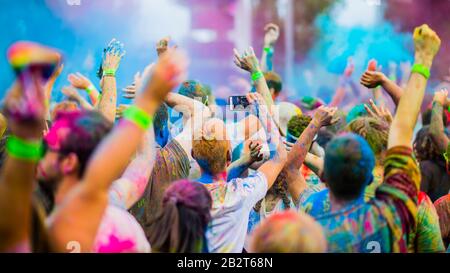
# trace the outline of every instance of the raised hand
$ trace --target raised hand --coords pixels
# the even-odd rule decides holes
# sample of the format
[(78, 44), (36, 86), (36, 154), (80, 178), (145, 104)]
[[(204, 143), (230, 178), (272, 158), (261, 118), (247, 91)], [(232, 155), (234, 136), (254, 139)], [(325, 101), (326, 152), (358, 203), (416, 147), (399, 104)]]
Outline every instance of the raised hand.
[[(169, 92), (183, 81), (186, 80), (188, 60), (185, 54), (178, 50), (173, 49), (169, 49), (166, 53), (161, 56), (158, 62), (154, 65), (152, 74), (148, 73), (144, 77), (143, 84), (140, 91), (138, 90), (140, 96), (158, 103), (161, 103)], [(146, 79), (150, 77), (150, 81)]]
[(83, 90), (85, 90), (92, 85), (91, 81), (83, 75), (81, 73), (77, 72), (78, 73), (72, 73), (68, 75), (68, 80), (73, 87)]
[(439, 91), (436, 91), (434, 95), (433, 101), (438, 103), (442, 105), (443, 106), (445, 106), (447, 102), (448, 94), (448, 90), (445, 88), (444, 88)]
[(371, 99), (369, 102), (370, 106), (366, 104), (364, 104), (364, 107), (368, 113), (369, 116), (375, 118), (384, 120), (390, 124), (392, 123), (393, 119), (392, 115), (389, 110), (385, 107), (379, 107), (375, 104), (373, 100)]
[(422, 26), (416, 27), (413, 34), (413, 38), (415, 47), (415, 62), (422, 64), (430, 68), (434, 57), (440, 49), (441, 41), (439, 37), (427, 24), (423, 24)]
[(254, 109), (252, 110), (256, 111), (255, 115), (261, 117), (267, 117), (268, 114), (269, 116), (269, 110), (263, 97), (258, 93), (248, 93), (246, 96), (246, 97), (250, 104), (254, 106)]
[(134, 99), (136, 96), (136, 91), (140, 89), (142, 82), (143, 78), (150, 75), (152, 71), (154, 64), (152, 63), (146, 67), (142, 73), (138, 71), (134, 76), (134, 82), (121, 90), (124, 92), (123, 97), (129, 99)]
[(249, 47), (248, 51), (247, 49), (241, 56), (239, 53), (235, 48), (234, 51), (234, 62), (238, 67), (251, 73), (255, 73), (256, 72), (261, 71), (259, 64), (259, 62), (256, 56), (252, 47)]
[[(158, 56), (160, 56), (168, 50), (169, 46), (169, 45), (171, 38), (172, 37), (168, 36), (161, 39), (161, 40), (157, 42), (156, 47), (157, 52)], [(176, 46), (172, 46), (171, 49), (175, 49), (178, 47)]]
[(360, 83), (363, 85), (368, 88), (374, 88), (378, 86), (384, 84), (382, 83), (386, 81), (386, 77), (382, 72), (378, 71), (370, 71), (368, 70), (364, 72), (365, 73), (361, 76)]
[(337, 112), (338, 108), (336, 107), (330, 107), (322, 106), (318, 108), (314, 114), (313, 120), (312, 122), (320, 127), (332, 125), (338, 122), (340, 118), (339, 117), (335, 117), (335, 113)]
[(116, 115), (116, 119), (118, 119), (122, 118), (123, 114), (127, 108), (128, 109), (130, 106), (131, 105), (120, 104), (117, 108)]
[(66, 86), (62, 88), (62, 92), (66, 97), (74, 99), (78, 99), (80, 96), (80, 95), (76, 89), (72, 86)]
[(242, 157), (244, 157), (248, 163), (249, 164), (251, 164), (255, 162), (260, 161), (263, 159), (263, 154), (261, 153), (262, 145), (262, 141), (253, 140), (249, 140), (244, 147), (242, 153)]
[(38, 44), (26, 42), (18, 42), (10, 47), (8, 51), (8, 60), (15, 71), (18, 79), (14, 84), (8, 93), (5, 100), (4, 111), (5, 115), (8, 119), (9, 126), (16, 135), (26, 138), (28, 134), (39, 138), (44, 126), (45, 116), (47, 112), (47, 107), (45, 89), (46, 84), (58, 68), (61, 61), (61, 57), (60, 53), (53, 49), (48, 48)]
[(278, 40), (279, 36), (280, 33), (279, 28), (276, 24), (270, 23), (266, 25), (264, 29), (265, 33), (264, 40), (264, 46), (267, 47), (273, 47), (277, 40)]
[(120, 62), (122, 58), (126, 53), (123, 43), (120, 42), (115, 39), (112, 39), (105, 50), (104, 51), (102, 66), (102, 68), (104, 72), (110, 70), (116, 71), (118, 69)]

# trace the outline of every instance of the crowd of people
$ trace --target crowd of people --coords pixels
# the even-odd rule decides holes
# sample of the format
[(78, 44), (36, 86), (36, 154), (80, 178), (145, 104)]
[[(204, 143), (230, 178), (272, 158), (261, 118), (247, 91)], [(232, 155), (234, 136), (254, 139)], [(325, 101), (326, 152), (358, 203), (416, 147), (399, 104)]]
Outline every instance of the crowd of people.
[[(384, 74), (372, 59), (360, 79), (360, 85), (351, 81), (355, 66), (350, 61), (339, 82), (332, 101), (327, 105), (319, 98), (303, 96), (298, 104), (280, 100), (283, 90), (282, 79), (274, 70), (273, 60), (274, 50), (280, 31), (276, 25), (270, 24), (265, 28), (264, 46), (259, 60), (251, 47), (243, 52), (230, 52), (238, 69), (248, 72), (248, 80), (241, 80), (248, 92), (245, 98), (249, 105), (231, 118), (223, 115), (230, 107), (221, 105), (207, 82), (187, 79), (188, 58), (181, 48), (170, 46), (170, 38), (163, 38), (156, 46), (158, 60), (150, 64), (121, 92), (117, 90), (116, 76), (120, 74), (119, 66), (125, 52), (123, 43), (113, 39), (104, 50), (98, 84), (77, 72), (70, 74), (62, 91), (54, 90), (53, 85), (63, 69), (62, 54), (57, 50), (32, 42), (17, 42), (9, 48), (7, 57), (17, 77), (4, 98), (1, 120), (0, 223), (0, 252), (191, 253), (418, 252), (450, 252), (450, 149), (448, 128), (450, 103), (447, 90), (436, 91), (432, 105), (420, 113), (432, 64), (441, 44), (438, 35), (427, 25), (418, 26), (413, 33), (414, 63), (401, 82)], [(65, 100), (57, 102), (51, 101), (53, 92), (63, 92)], [(133, 102), (128, 105), (117, 105), (118, 93)]]

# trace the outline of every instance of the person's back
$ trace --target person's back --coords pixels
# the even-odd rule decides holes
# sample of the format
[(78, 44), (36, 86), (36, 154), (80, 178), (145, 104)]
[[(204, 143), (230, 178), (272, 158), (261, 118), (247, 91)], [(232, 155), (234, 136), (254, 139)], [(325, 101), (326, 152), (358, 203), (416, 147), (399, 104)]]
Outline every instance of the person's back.
[[(407, 238), (415, 229), (415, 215), (417, 211), (417, 203), (418, 186), (420, 182), (420, 174), (417, 164), (413, 158), (411, 149), (404, 147), (395, 147), (387, 152), (385, 163), (384, 183), (377, 189), (376, 196), (365, 203), (362, 193), (364, 188), (372, 179), (371, 172), (375, 163), (373, 153), (366, 141), (359, 136), (350, 134), (336, 138), (329, 143), (326, 150), (325, 165), (325, 178), (330, 188), (331, 211), (315, 219), (324, 227), (328, 242), (328, 249), (332, 252), (407, 252), (411, 243)], [(347, 154), (341, 154), (344, 150)]]
[(266, 195), (267, 189), (266, 177), (259, 172), (257, 172), (244, 179), (239, 178), (226, 182), (226, 179), (209, 184), (204, 184), (210, 192), (213, 199), (213, 205), (211, 213), (213, 219), (210, 224), (208, 229), (207, 236), (209, 243), (211, 247), (210, 251), (222, 253), (233, 252), (241, 252), (245, 240), (250, 212), (255, 204)]
[(189, 174), (189, 159), (186, 153), (177, 141), (174, 139), (163, 148), (158, 149), (156, 153), (155, 162), (149, 181), (142, 198), (130, 209), (130, 213), (136, 218), (143, 227), (156, 216), (162, 205), (162, 201), (165, 190), (175, 181), (182, 179), (187, 178)]
[(109, 204), (105, 211), (94, 242), (93, 252), (98, 253), (147, 253), (151, 251), (150, 246), (141, 227), (134, 217), (124, 210)]
[(212, 201), (209, 191), (201, 184), (187, 180), (181, 180), (172, 184), (165, 192), (162, 202), (162, 207), (157, 216), (146, 227), (146, 234), (152, 246), (154, 252), (177, 253), (209, 253), (207, 241), (205, 235), (207, 226), (211, 218), (210, 212)]

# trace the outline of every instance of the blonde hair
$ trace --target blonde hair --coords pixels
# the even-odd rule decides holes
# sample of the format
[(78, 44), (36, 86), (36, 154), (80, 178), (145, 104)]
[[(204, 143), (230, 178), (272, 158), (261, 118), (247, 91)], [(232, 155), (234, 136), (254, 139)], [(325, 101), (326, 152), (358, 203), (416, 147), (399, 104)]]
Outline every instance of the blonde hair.
[(310, 216), (302, 212), (297, 212), (293, 210), (288, 210), (283, 212), (273, 214), (261, 223), (254, 231), (251, 236), (250, 251), (258, 253), (319, 253), (326, 252), (327, 248), (326, 240), (321, 226)]

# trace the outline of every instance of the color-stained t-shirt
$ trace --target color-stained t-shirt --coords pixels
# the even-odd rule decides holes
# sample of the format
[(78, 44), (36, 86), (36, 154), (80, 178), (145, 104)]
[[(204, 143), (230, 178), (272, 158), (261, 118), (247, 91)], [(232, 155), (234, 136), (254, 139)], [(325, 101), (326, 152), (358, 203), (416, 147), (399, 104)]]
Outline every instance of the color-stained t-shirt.
[[(300, 204), (299, 208), (303, 211), (309, 214), (314, 217), (327, 212), (331, 211), (331, 206), (329, 198), (329, 189), (321, 187), (323, 190), (317, 192), (317, 187), (315, 192), (312, 192), (302, 198), (302, 200), (298, 203)], [(375, 167), (372, 173), (373, 175), (373, 181), (366, 188), (364, 192), (364, 200), (368, 201), (375, 196), (376, 189), (382, 184), (383, 180), (383, 168)]]
[(94, 243), (93, 252), (98, 253), (147, 253), (151, 252), (150, 244), (148, 242), (142, 228), (133, 216), (126, 211), (110, 204), (106, 209), (99, 227), (97, 233)]
[(415, 252), (445, 252), (445, 247), (443, 242), (440, 228), (439, 223), (439, 218), (435, 208), (431, 200), (424, 192), (420, 192), (418, 199), (419, 205), (418, 210), (417, 221), (418, 225), (417, 226), (416, 241), (413, 247)]
[(259, 200), (265, 197), (267, 190), (267, 179), (263, 173), (258, 171), (245, 178), (240, 178), (234, 179), (228, 182), (224, 181), (218, 181), (209, 184), (205, 183), (204, 184), (210, 192), (212, 197), (213, 203), (211, 213), (212, 219), (208, 227), (206, 235), (208, 242), (208, 247), (211, 253), (241, 253), (243, 249), (246, 236), (250, 212)]
[(366, 202), (363, 197), (353, 201), (338, 210), (329, 212), (315, 217), (322, 226), (328, 242), (328, 251), (333, 252), (408, 252), (413, 244), (414, 236), (416, 229), (418, 207), (417, 202), (418, 191), (420, 182), (420, 172), (417, 164), (412, 155), (412, 150), (407, 147), (395, 147), (388, 150), (384, 166), (384, 183), (377, 188), (375, 197)]
[(155, 217), (162, 206), (162, 200), (166, 189), (174, 182), (178, 180), (188, 178), (190, 165), (188, 156), (179, 143), (174, 139), (163, 148), (159, 149), (156, 153), (154, 167), (151, 174), (149, 182), (144, 192), (143, 196), (130, 210), (131, 213), (145, 229), (148, 222)]

